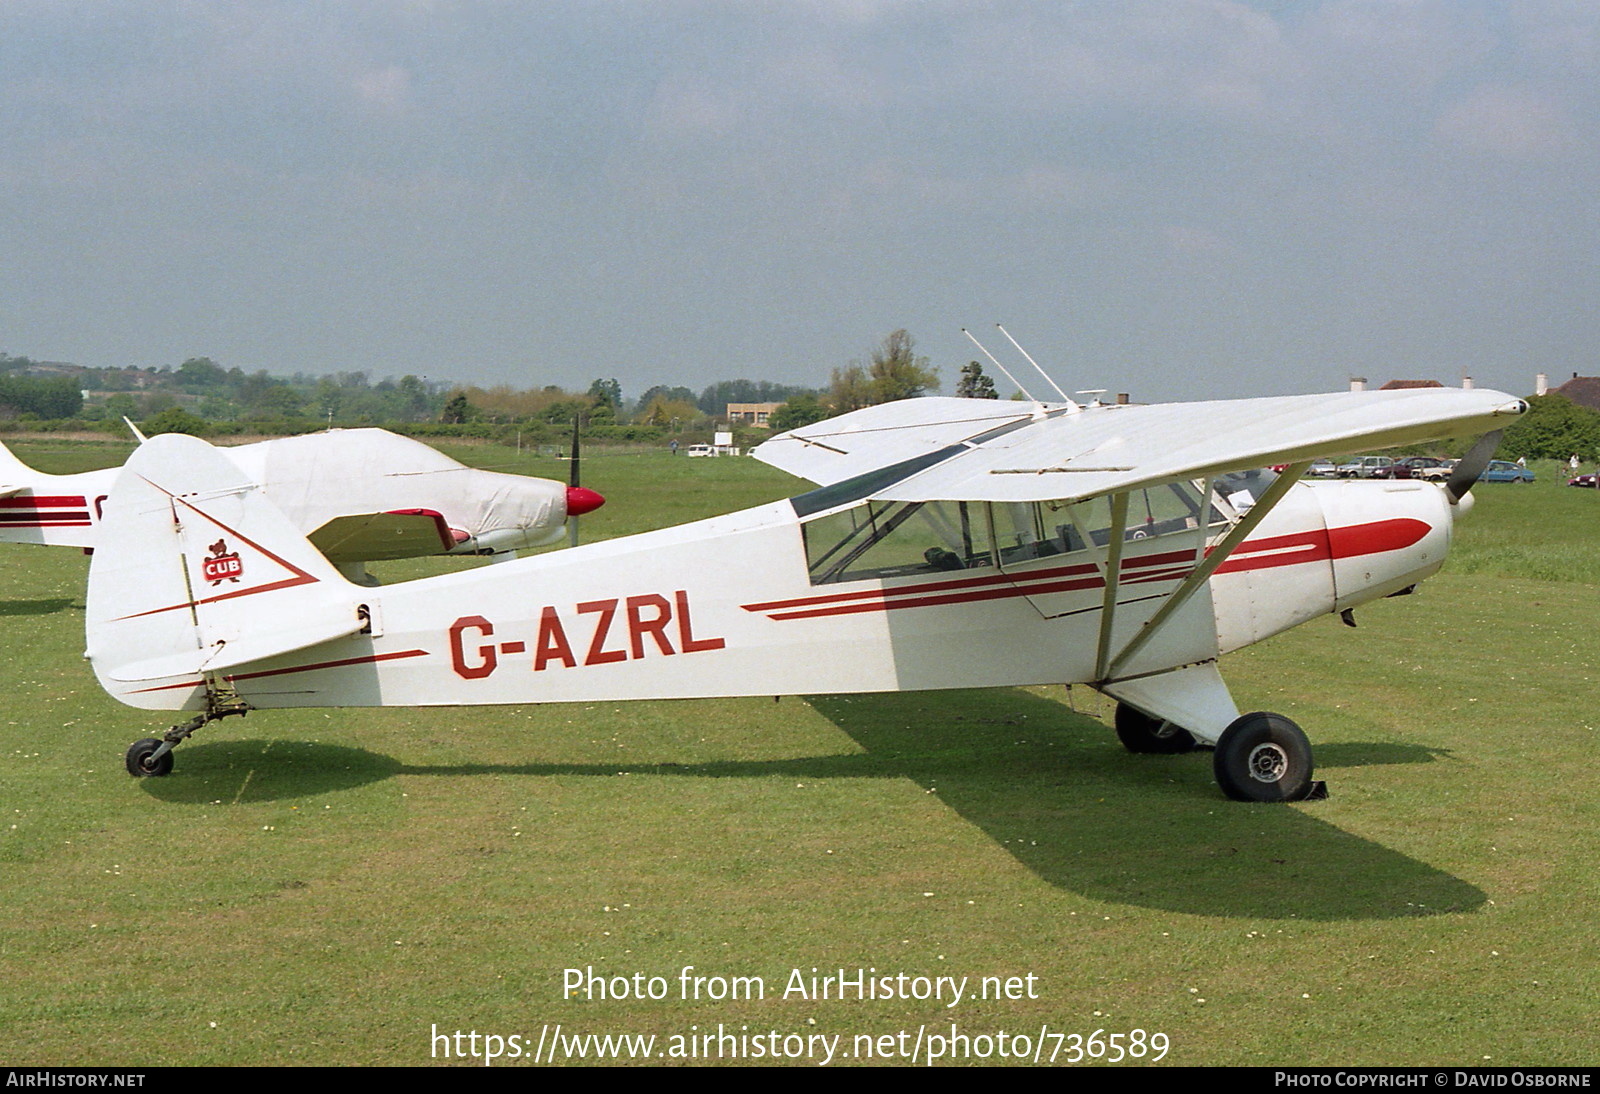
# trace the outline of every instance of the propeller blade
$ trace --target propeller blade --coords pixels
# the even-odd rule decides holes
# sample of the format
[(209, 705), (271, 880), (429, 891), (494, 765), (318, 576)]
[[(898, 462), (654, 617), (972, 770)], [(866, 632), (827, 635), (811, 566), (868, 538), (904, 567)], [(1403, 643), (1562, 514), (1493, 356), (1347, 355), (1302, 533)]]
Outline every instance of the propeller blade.
[[(581, 490), (580, 481), (580, 432), (581, 416), (575, 412), (569, 468), (569, 478), (568, 543), (569, 547), (577, 547), (579, 540), (577, 514), (584, 509), (573, 510), (571, 503), (575, 491)], [(593, 492), (584, 491), (585, 494)]]
[(1482, 436), (1457, 464), (1444, 484), (1451, 497), (1453, 505), (1466, 496), (1488, 465), (1501, 440), (1503, 431), (1495, 431)]
[(580, 487), (580, 471), (579, 466), (580, 444), (580, 417), (575, 414), (574, 421), (569, 472), (569, 487)]

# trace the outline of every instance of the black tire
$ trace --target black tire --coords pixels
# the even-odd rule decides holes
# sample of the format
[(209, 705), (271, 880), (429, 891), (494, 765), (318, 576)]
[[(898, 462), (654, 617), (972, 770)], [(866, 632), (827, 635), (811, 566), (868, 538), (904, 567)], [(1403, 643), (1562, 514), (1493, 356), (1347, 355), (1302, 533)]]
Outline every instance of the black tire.
[(1119, 702), (1115, 714), (1114, 723), (1117, 736), (1127, 750), (1137, 754), (1176, 754), (1190, 752), (1196, 748), (1196, 740), (1188, 731), (1169, 722), (1152, 717), (1124, 703)]
[(1264, 802), (1302, 801), (1311, 792), (1313, 768), (1311, 747), (1302, 730), (1290, 719), (1274, 713), (1257, 712), (1244, 715), (1229, 725), (1217, 742), (1214, 757), (1214, 771), (1217, 783), (1229, 798), (1241, 801)]
[(132, 744), (125, 755), (125, 763), (129, 774), (138, 777), (161, 777), (170, 774), (173, 767), (173, 753), (169, 751), (152, 763), (148, 761), (163, 742), (156, 739), (141, 739)]

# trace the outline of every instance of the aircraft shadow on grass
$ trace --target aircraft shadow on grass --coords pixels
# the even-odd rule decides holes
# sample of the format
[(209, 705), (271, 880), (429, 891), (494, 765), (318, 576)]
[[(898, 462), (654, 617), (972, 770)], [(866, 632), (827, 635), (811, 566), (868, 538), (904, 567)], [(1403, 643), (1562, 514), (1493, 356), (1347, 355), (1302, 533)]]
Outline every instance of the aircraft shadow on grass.
[[(699, 763), (407, 765), (371, 750), (291, 740), (202, 742), (185, 748), (183, 777), (142, 782), (152, 796), (176, 803), (245, 802), (300, 798), (403, 775), (426, 775), (631, 776), (861, 778), (911, 779), (994, 839), (995, 845), (1051, 885), (1105, 901), (1207, 916), (1316, 920), (1381, 919), (1463, 912), (1485, 904), (1486, 894), (1463, 880), (1317, 819), (1315, 804), (1295, 807), (1230, 803), (1212, 785), (1210, 752), (1173, 756), (1128, 755), (1103, 724), (1056, 702), (1015, 690), (811, 697), (806, 701), (864, 748), (862, 753), (767, 760)], [(1323, 768), (1433, 762), (1435, 750), (1381, 742), (1320, 746)]]
[(0, 600), (0, 616), (32, 616), (52, 614), (74, 608), (82, 611), (83, 604), (70, 598), (49, 598), (34, 600)]

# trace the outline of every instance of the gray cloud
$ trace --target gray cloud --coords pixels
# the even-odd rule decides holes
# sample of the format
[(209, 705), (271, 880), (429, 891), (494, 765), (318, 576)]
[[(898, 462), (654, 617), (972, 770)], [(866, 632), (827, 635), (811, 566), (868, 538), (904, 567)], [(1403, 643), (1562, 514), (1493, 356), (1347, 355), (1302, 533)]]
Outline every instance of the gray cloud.
[(1597, 103), (1600, 14), (1580, 3), (1398, 0), (1253, 4), (1213, 0), (1073, 3), (288, 4), (14, 3), (0, 7), (5, 270), (0, 278), (7, 351), (96, 363), (173, 363), (198, 352), (247, 368), (413, 372), (480, 382), (583, 384), (603, 372), (632, 389), (747, 374), (815, 383), (894, 327), (909, 326), (949, 379), (971, 354), (958, 329), (1001, 319), (1072, 386), (1126, 389), (1154, 398), (1336, 388), (1348, 374), (1459, 377), (1525, 390), (1533, 372), (1592, 371)]

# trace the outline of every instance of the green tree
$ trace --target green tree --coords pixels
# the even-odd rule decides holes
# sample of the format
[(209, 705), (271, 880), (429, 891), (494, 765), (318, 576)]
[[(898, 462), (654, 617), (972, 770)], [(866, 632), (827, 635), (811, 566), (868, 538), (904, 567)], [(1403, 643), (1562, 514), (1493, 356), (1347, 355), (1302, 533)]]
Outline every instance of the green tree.
[(1563, 395), (1552, 393), (1527, 399), (1529, 410), (1506, 429), (1498, 454), (1504, 458), (1557, 459), (1565, 460), (1575, 453), (1583, 461), (1593, 461), (1600, 452), (1600, 412), (1576, 404)]
[(596, 406), (603, 404), (612, 408), (613, 417), (620, 412), (623, 404), (622, 392), (619, 382), (614, 378), (609, 380), (595, 379), (587, 393), (596, 400)]
[(177, 433), (195, 436), (202, 436), (209, 432), (210, 426), (206, 420), (180, 407), (171, 406), (148, 418), (142, 424), (142, 430), (148, 437), (166, 433)]
[(814, 394), (804, 394), (793, 397), (774, 410), (769, 419), (770, 428), (775, 433), (796, 429), (828, 418), (834, 412)]
[(474, 419), (476, 415), (476, 410), (469, 401), (466, 394), (458, 391), (448, 399), (441, 413), (440, 422), (447, 424), (461, 424)]
[(858, 362), (854, 362), (842, 369), (836, 368), (832, 371), (829, 390), (829, 401), (835, 413), (843, 414), (877, 403), (871, 382), (864, 367)]
[(693, 422), (701, 416), (698, 408), (694, 402), (681, 399), (670, 398), (659, 391), (643, 404), (643, 408), (635, 419), (640, 424), (655, 426), (670, 426), (675, 419), (682, 426)]
[(893, 331), (872, 354), (870, 372), (876, 402), (881, 403), (917, 397), (940, 386), (936, 370), (930, 367), (928, 357), (919, 357), (914, 354), (915, 341), (905, 329)]
[(0, 407), (5, 407), (18, 414), (28, 414), (43, 419), (61, 419), (75, 417), (82, 408), (83, 401), (81, 391), (74, 379), (66, 377), (44, 379), (21, 376), (5, 375), (0, 377)]
[(985, 374), (980, 362), (973, 360), (961, 369), (961, 378), (957, 385), (955, 393), (957, 397), (967, 398), (998, 399), (993, 380)]
[(137, 404), (135, 399), (131, 394), (123, 393), (118, 393), (110, 396), (106, 399), (104, 405), (106, 416), (120, 424), (123, 417), (133, 417), (137, 412)]
[(843, 413), (871, 405), (917, 397), (939, 386), (937, 372), (929, 364), (928, 358), (916, 356), (914, 352), (915, 341), (905, 329), (899, 329), (886, 336), (880, 346), (872, 351), (868, 367), (854, 361), (846, 368), (833, 370), (829, 396), (835, 412)]
[(202, 394), (221, 387), (227, 379), (228, 373), (208, 357), (186, 359), (179, 367), (175, 374), (178, 383), (188, 392), (194, 394)]
[(722, 416), (728, 403), (781, 403), (801, 394), (817, 394), (815, 390), (806, 387), (745, 379), (720, 381), (704, 389), (698, 399), (698, 407), (707, 415)]

